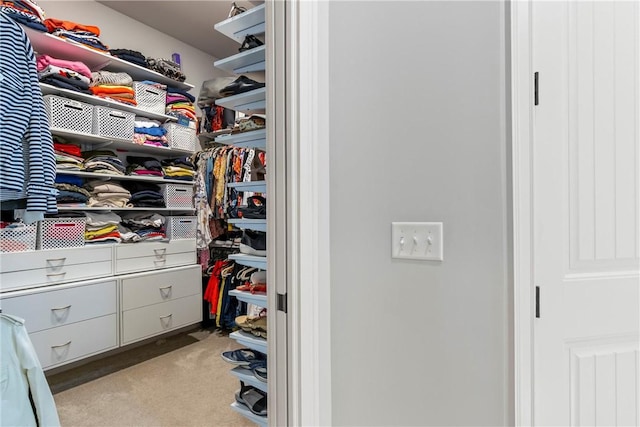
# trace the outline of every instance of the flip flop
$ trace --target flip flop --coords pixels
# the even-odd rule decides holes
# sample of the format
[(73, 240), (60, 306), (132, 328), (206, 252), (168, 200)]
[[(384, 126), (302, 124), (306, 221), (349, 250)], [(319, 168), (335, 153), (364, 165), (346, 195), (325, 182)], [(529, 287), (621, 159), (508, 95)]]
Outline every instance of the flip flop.
[(236, 350), (224, 352), (221, 355), (222, 359), (229, 363), (239, 366), (249, 366), (253, 362), (265, 359), (265, 355), (261, 353), (248, 348), (245, 348)]

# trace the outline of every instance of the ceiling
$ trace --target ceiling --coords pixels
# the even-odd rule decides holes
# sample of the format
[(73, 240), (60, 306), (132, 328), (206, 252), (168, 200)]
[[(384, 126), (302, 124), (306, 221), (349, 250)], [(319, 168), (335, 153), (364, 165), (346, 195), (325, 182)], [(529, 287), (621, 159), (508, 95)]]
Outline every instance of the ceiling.
[[(111, 0), (96, 0), (100, 3), (205, 52), (217, 58), (224, 58), (238, 53), (238, 43), (224, 35), (214, 30), (214, 25), (228, 18), (231, 7), (232, 1), (222, 0), (195, 1), (187, 0), (161, 1), (145, 0), (133, 1)], [(248, 9), (263, 2), (255, 0), (236, 0), (237, 5)]]

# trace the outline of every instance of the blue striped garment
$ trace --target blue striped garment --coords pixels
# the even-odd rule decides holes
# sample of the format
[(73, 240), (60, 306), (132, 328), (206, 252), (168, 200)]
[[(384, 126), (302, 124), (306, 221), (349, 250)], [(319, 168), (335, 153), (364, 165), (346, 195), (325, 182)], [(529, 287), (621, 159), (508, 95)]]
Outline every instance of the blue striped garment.
[(27, 199), (27, 211), (57, 213), (56, 198), (57, 191), (54, 186), (56, 167), (52, 138), (41, 92), (39, 86), (34, 51), (22, 27), (0, 12), (0, 201)]

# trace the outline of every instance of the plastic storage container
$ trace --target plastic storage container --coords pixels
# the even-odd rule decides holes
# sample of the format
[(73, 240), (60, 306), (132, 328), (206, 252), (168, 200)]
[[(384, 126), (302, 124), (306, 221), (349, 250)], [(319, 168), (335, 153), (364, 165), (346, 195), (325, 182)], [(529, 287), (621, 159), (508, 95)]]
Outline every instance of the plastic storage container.
[(85, 103), (54, 95), (44, 95), (43, 97), (45, 108), (48, 116), (50, 128), (61, 129), (81, 133), (92, 134), (93, 112), (93, 106)]
[(127, 140), (133, 140), (135, 121), (135, 114), (102, 106), (94, 106), (92, 133), (96, 135), (105, 137), (109, 137)]

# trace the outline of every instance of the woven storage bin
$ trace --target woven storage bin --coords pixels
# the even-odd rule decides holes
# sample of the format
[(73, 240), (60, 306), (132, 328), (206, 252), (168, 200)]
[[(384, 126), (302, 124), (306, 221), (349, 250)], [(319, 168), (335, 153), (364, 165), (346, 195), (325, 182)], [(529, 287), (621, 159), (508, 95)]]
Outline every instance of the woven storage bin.
[(191, 128), (173, 123), (166, 123), (162, 125), (167, 131), (167, 135), (166, 136), (168, 140), (170, 148), (185, 150), (190, 151), (195, 151), (197, 135), (196, 134), (196, 130)]
[(193, 185), (167, 184), (161, 184), (162, 192), (165, 202), (167, 208), (187, 208), (191, 209), (194, 207), (193, 200)]
[(54, 249), (80, 247), (85, 246), (85, 240), (84, 235), (86, 224), (86, 218), (50, 218), (40, 221), (38, 233), (38, 249)]
[(92, 134), (93, 106), (89, 104), (53, 95), (43, 95), (45, 107), (49, 121), (49, 126), (52, 128), (69, 130), (75, 132)]
[(166, 91), (149, 85), (138, 82), (134, 82), (133, 87), (138, 108), (146, 111), (158, 114), (165, 114), (166, 102)]
[(0, 229), (0, 252), (17, 252), (32, 251), (36, 249), (37, 231), (37, 224), (25, 225), (24, 223), (22, 226), (13, 228), (6, 228)]
[(105, 137), (109, 137), (129, 140), (133, 140), (135, 121), (135, 114), (106, 107), (100, 106), (95, 106), (93, 116), (93, 134)]
[(193, 216), (170, 216), (166, 218), (166, 232), (167, 238), (171, 240), (188, 239), (193, 239), (196, 237), (197, 217)]

